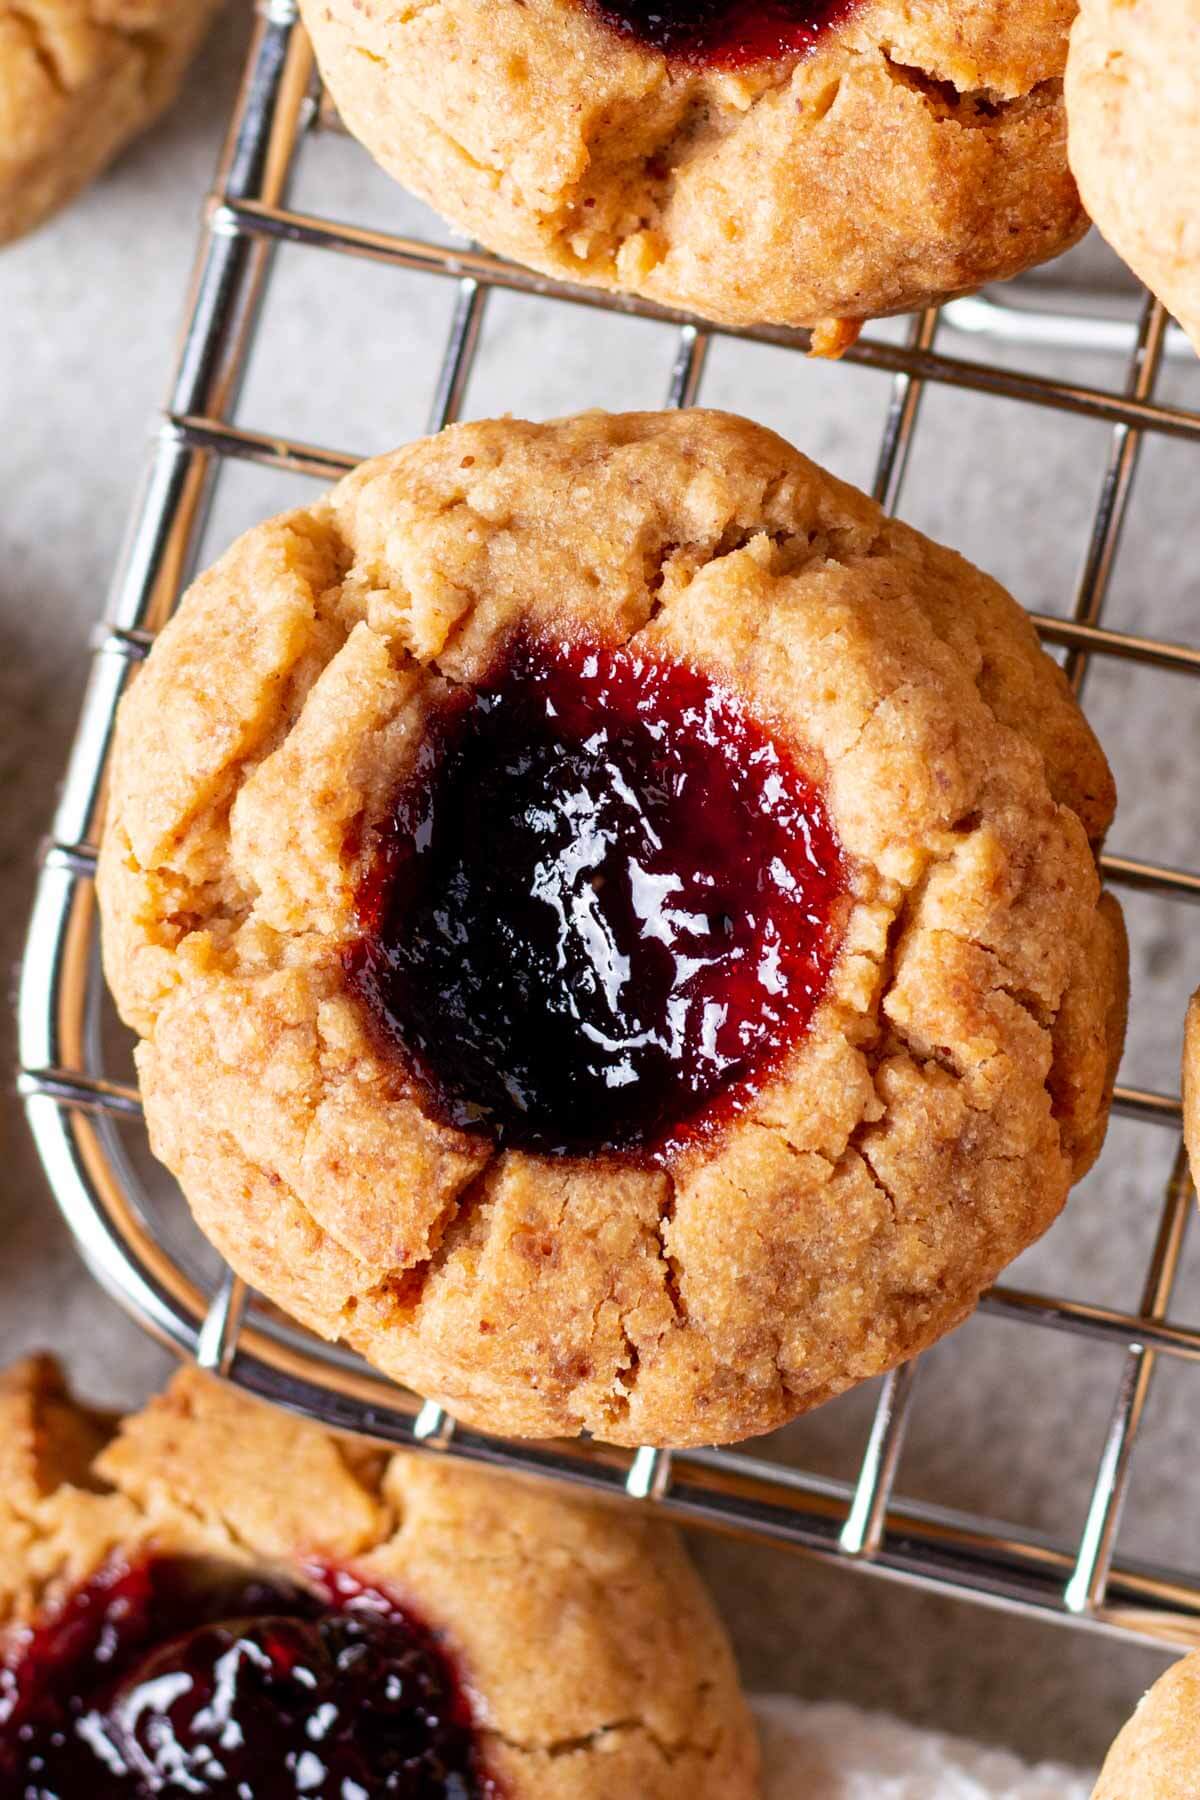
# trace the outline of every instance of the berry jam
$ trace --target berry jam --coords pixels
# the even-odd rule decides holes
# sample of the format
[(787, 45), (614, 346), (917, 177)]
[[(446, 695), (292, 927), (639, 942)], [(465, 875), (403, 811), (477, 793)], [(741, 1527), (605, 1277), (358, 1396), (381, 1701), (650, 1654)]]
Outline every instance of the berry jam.
[(380, 1795), (415, 1800), (499, 1800), (499, 1790), (480, 1767), (467, 1703), (435, 1639), (384, 1594), (341, 1572), (316, 1571), (312, 1589), (197, 1559), (160, 1558), (129, 1565), (115, 1561), (75, 1592), (49, 1621), (19, 1634), (14, 1653), (0, 1668), (0, 1793), (8, 1800), (133, 1800), (151, 1796), (220, 1796), (222, 1800), (373, 1800)]
[(856, 0), (585, 0), (588, 10), (615, 32), (688, 67), (735, 68), (770, 59), (809, 54), (824, 33), (843, 22)]
[(398, 1052), (440, 1118), (503, 1143), (551, 1154), (664, 1154), (738, 1108), (804, 1029), (828, 983), (845, 912), (846, 869), (819, 791), (788, 754), (728, 693), (688, 666), (590, 642), (546, 642), (518, 637), (478, 689), (456, 691), (429, 723), (415, 772), (401, 789), (358, 899), (363, 934), (345, 953), (346, 972), (385, 1042)]

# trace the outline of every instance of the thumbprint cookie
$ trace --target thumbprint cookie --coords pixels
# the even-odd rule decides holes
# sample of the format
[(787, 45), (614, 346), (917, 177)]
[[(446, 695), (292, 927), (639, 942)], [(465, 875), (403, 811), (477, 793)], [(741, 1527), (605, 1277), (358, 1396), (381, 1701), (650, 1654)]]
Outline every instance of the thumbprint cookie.
[(485, 246), (560, 279), (633, 293), (731, 325), (825, 326), (905, 311), (1016, 273), (1065, 249), (1087, 223), (1067, 162), (1062, 79), (1074, 0), (919, 0), (702, 0), (526, 0), (506, 6), (463, 0), (397, 7), (382, 0), (302, 0), (302, 10), (326, 83), (347, 125), (390, 173)]
[(1101, 895), (1095, 851), (1115, 804), (1108, 764), (1022, 609), (994, 582), (814, 466), (771, 432), (724, 414), (697, 412), (465, 424), (362, 465), (315, 504), (253, 529), (192, 587), (120, 707), (99, 878), (107, 977), (131, 1028), (151, 1139), (214, 1245), (249, 1281), (319, 1333), (343, 1340), (465, 1421), (516, 1435), (592, 1434), (615, 1443), (704, 1444), (757, 1434), (912, 1355), (964, 1318), (996, 1273), (1048, 1226), (1100, 1146), (1123, 1023), (1126, 961), (1118, 909)]
[(757, 1747), (726, 1639), (676, 1537), (658, 1524), (427, 1457), (376, 1452), (249, 1401), (210, 1377), (186, 1370), (142, 1411), (116, 1424), (75, 1404), (50, 1360), (33, 1359), (0, 1376), (0, 1792), (35, 1800), (144, 1800), (164, 1794), (223, 1800), (563, 1800), (757, 1800)]

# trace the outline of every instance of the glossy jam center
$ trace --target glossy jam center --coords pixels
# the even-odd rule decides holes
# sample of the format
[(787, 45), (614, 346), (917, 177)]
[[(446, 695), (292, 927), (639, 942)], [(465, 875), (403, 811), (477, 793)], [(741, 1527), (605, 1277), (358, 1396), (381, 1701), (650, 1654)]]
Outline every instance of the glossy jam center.
[(517, 640), (478, 690), (457, 692), (429, 724), (415, 773), (402, 789), (359, 901), (364, 933), (346, 955), (351, 982), (442, 1118), (508, 1143), (553, 1154), (658, 1153), (721, 1120), (803, 1032), (826, 985), (837, 947), (846, 871), (819, 792), (784, 749), (729, 694), (689, 667), (591, 643)]
[(825, 31), (837, 25), (851, 9), (855, 0), (584, 0), (589, 10), (619, 34), (691, 67), (740, 67), (761, 60), (808, 54)]
[(468, 1707), (442, 1652), (429, 1634), (382, 1593), (338, 1572), (321, 1572), (316, 1589), (254, 1579), (243, 1571), (198, 1560), (171, 1558), (111, 1565), (73, 1594), (52, 1620), (27, 1633), (0, 1670), (0, 1794), (20, 1800), (140, 1800), (146, 1796), (219, 1796), (223, 1800), (377, 1800), (498, 1800), (498, 1789), (480, 1769)]

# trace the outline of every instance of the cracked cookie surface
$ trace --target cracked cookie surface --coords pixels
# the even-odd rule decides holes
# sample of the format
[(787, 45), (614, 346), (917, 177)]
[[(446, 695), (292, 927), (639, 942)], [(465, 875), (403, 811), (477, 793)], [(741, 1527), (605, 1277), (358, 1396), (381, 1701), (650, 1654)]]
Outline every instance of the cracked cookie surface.
[(1069, 159), (1089, 213), (1106, 240), (1179, 321), (1200, 354), (1200, 0), (1084, 0), (1071, 34), (1066, 80)]
[[(1100, 1146), (1123, 1028), (1126, 960), (1118, 908), (1100, 892), (1094, 852), (1114, 808), (1111, 774), (1088, 726), (1022, 610), (994, 582), (818, 469), (772, 433), (724, 414), (693, 412), (467, 424), (362, 465), (318, 503), (250, 531), (192, 589), (134, 681), (119, 716), (99, 877), (106, 971), (124, 1018), (141, 1036), (137, 1062), (153, 1147), (180, 1180), (200, 1226), (247, 1279), (323, 1335), (341, 1338), (466, 1421), (522, 1436), (590, 1431), (613, 1442), (712, 1443), (759, 1433), (914, 1354), (963, 1319), (998, 1272), (1048, 1225)], [(792, 747), (820, 788), (847, 862), (849, 901), (836, 961), (807, 1028), (724, 1128), (647, 1166), (623, 1158), (535, 1155), (441, 1122), (374, 1038), (343, 973), (365, 848), (422, 747), (424, 720), (452, 684), (478, 683), (516, 628), (552, 636), (580, 632), (693, 666)]]
[(197, 1558), (269, 1577), (309, 1580), (313, 1564), (330, 1564), (391, 1595), (440, 1637), (467, 1694), (486, 1766), (506, 1800), (754, 1800), (758, 1790), (755, 1740), (724, 1635), (674, 1533), (638, 1517), (560, 1497), (529, 1484), (409, 1454), (374, 1451), (246, 1399), (211, 1377), (184, 1370), (144, 1410), (115, 1426), (75, 1405), (49, 1359), (32, 1359), (0, 1376), (0, 1655), (19, 1655), (25, 1630), (115, 1559)]
[(173, 98), (220, 0), (0, 0), (0, 245), (33, 228), (93, 180), (133, 137), (152, 123)]
[(1059, 252), (1083, 234), (1086, 219), (1068, 168), (1061, 86), (1073, 0), (1015, 7), (998, 0), (861, 0), (820, 33), (813, 51), (722, 69), (675, 62), (611, 30), (580, 0), (532, 0), (499, 8), (467, 0), (393, 6), (378, 0), (301, 0), (324, 78), (348, 126), (390, 172), (456, 224), (496, 251), (560, 278), (628, 291), (735, 326), (762, 322), (811, 327), (907, 310), (1018, 272)]

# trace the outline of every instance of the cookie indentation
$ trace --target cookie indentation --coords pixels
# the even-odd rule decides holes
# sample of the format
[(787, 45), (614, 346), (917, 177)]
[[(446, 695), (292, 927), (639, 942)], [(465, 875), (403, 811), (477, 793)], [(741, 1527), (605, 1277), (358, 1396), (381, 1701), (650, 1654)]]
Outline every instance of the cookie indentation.
[(819, 787), (733, 695), (688, 665), (586, 641), (548, 642), (521, 636), (477, 689), (457, 692), (431, 717), (415, 771), (400, 791), (359, 899), (364, 934), (345, 955), (348, 974), (385, 1040), (401, 1054), (440, 1117), (509, 1145), (552, 1154), (660, 1154), (734, 1112), (803, 1033), (827, 986), (839, 943), (848, 872)]
[(313, 1588), (196, 1558), (165, 1557), (109, 1565), (70, 1596), (50, 1620), (26, 1632), (18, 1654), (0, 1676), (0, 1786), (48, 1800), (89, 1800), (101, 1791), (112, 1800), (162, 1794), (253, 1795), (260, 1800), (306, 1795), (406, 1796), (406, 1800), (498, 1800), (499, 1789), (482, 1769), (467, 1701), (435, 1639), (384, 1594), (339, 1571), (313, 1570)]
[(852, 9), (856, 0), (585, 0), (588, 10), (621, 35), (690, 67), (734, 68), (776, 58), (806, 54), (814, 48), (822, 34), (839, 24)]

